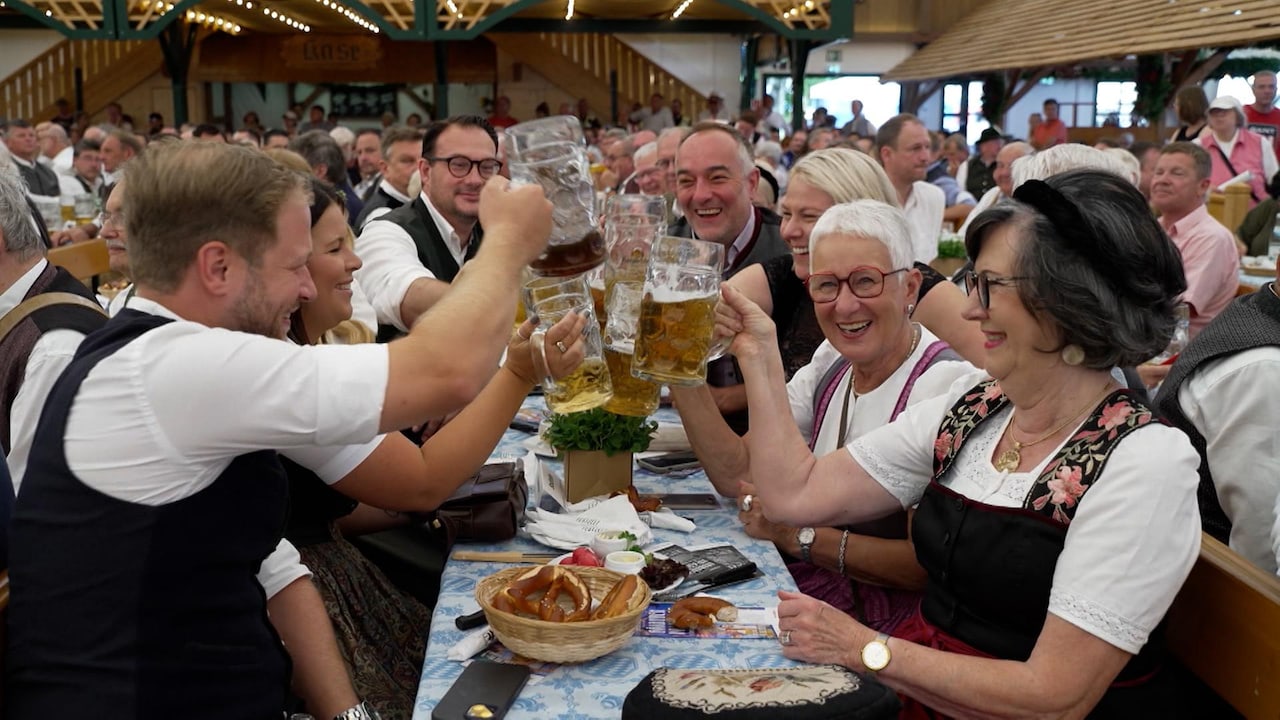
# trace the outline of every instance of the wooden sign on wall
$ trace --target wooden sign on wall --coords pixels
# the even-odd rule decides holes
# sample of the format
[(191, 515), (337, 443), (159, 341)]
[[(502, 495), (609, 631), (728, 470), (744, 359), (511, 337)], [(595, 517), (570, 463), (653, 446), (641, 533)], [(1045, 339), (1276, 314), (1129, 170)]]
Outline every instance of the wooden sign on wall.
[(374, 37), (347, 35), (320, 35), (305, 34), (288, 37), (281, 45), (281, 55), (287, 67), (297, 69), (374, 69), (382, 57), (381, 43)]

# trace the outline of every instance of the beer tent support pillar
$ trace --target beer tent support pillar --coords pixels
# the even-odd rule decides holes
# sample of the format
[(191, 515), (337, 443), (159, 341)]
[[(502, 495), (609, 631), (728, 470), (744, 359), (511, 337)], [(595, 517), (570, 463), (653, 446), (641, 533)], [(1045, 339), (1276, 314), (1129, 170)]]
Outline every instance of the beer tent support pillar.
[(445, 41), (437, 39), (432, 41), (435, 67), (435, 82), (433, 91), (436, 116), (433, 120), (441, 120), (449, 117), (447, 57), (447, 47)]
[(739, 110), (744, 111), (750, 108), (752, 99), (756, 96), (756, 69), (759, 53), (759, 37), (751, 37), (741, 44), (741, 67), (740, 80), (741, 84)]
[(805, 128), (805, 114), (803, 105), (805, 72), (810, 51), (814, 45), (812, 41), (796, 38), (789, 40), (790, 48), (790, 56), (789, 61), (791, 77), (791, 107), (792, 111), (791, 126), (793, 131)]
[(179, 127), (188, 121), (187, 84), (190, 63), (195, 47), (195, 40), (200, 26), (178, 21), (174, 21), (165, 26), (158, 36), (166, 68), (171, 77), (174, 115), (173, 120), (174, 127)]

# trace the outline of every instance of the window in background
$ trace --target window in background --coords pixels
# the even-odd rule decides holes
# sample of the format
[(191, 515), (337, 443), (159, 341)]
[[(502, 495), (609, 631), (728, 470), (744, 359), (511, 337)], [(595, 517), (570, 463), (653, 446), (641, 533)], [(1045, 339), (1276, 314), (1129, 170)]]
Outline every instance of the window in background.
[(1096, 99), (1093, 126), (1129, 127), (1133, 125), (1132, 115), (1137, 96), (1135, 82), (1099, 81), (1096, 86)]
[(1210, 100), (1219, 95), (1226, 95), (1234, 97), (1244, 105), (1252, 104), (1255, 99), (1247, 77), (1235, 77), (1227, 75), (1218, 81), (1215, 95), (1210, 96)]
[(943, 89), (943, 98), (942, 131), (948, 134), (964, 131), (968, 142), (972, 146), (981, 134), (991, 124), (981, 115), (983, 92), (983, 83), (979, 81), (970, 81), (967, 85), (955, 83), (945, 85)]
[[(836, 129), (841, 128), (852, 119), (851, 104), (853, 100), (860, 100), (864, 106), (864, 115), (877, 127), (898, 113), (900, 106), (900, 86), (896, 83), (880, 83), (878, 76), (845, 76), (806, 76), (804, 80), (803, 108), (806, 124), (811, 121), (813, 111), (820, 106), (826, 108), (829, 114), (836, 119)], [(774, 97), (776, 110), (790, 121), (791, 115), (791, 77), (783, 75), (766, 75), (765, 80), (765, 91)]]

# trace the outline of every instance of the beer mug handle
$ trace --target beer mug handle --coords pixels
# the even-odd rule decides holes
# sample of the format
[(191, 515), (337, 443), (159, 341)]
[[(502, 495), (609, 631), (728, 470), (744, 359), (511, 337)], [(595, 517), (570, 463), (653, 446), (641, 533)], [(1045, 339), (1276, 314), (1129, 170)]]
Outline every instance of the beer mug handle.
[(530, 338), (530, 343), (535, 350), (533, 357), (535, 366), (541, 378), (541, 383), (544, 393), (551, 393), (556, 392), (558, 388), (553, 378), (546, 355), (545, 344), (545, 337), (546, 331), (540, 327), (533, 331)]
[(717, 360), (726, 355), (729, 348), (736, 336), (734, 335), (720, 337), (715, 339), (708, 351), (707, 360), (709, 362)]

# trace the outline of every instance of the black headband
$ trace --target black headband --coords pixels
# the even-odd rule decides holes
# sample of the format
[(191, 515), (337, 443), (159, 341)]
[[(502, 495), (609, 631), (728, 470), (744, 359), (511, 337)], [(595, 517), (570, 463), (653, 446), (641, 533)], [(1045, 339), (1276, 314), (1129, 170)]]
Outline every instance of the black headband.
[(1046, 182), (1032, 179), (1025, 182), (1013, 191), (1012, 198), (1031, 207), (1045, 217), (1076, 253), (1098, 273), (1104, 277), (1115, 291), (1122, 292), (1127, 285), (1120, 269), (1106, 259), (1091, 225), (1080, 211), (1077, 205)]

